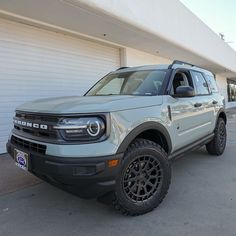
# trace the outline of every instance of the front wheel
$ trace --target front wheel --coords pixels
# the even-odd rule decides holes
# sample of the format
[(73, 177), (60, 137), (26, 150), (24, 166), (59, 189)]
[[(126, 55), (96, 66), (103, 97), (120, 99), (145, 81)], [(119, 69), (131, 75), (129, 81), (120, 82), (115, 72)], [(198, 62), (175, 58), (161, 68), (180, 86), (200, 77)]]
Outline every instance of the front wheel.
[(148, 140), (142, 139), (137, 139), (130, 145), (125, 154), (120, 174), (117, 179), (117, 183), (115, 191), (115, 200), (112, 202), (116, 209), (121, 210), (123, 214), (130, 215), (138, 215), (146, 213), (154, 209), (162, 202), (168, 191), (171, 179), (171, 167), (168, 160), (166, 152), (157, 144)]
[(213, 140), (207, 144), (206, 143), (206, 148), (209, 154), (214, 155), (218, 155), (216, 156), (222, 155), (224, 151), (226, 146), (227, 134), (225, 122), (222, 118), (219, 118), (217, 122), (215, 130), (215, 134)]

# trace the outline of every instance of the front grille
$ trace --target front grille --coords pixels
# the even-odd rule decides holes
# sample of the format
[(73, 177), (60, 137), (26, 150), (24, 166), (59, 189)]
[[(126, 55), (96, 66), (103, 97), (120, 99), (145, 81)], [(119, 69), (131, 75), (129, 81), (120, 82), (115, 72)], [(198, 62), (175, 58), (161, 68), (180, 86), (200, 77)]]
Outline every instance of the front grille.
[(54, 122), (56, 123), (58, 120), (58, 118), (56, 117), (45, 115), (32, 114), (28, 113), (16, 112), (16, 118), (24, 119), (26, 120), (39, 121)]
[(25, 133), (27, 133), (33, 136), (40, 137), (45, 137), (53, 139), (56, 139), (57, 137), (57, 132), (55, 131), (41, 131), (36, 129), (30, 128), (27, 127), (27, 128), (20, 127), (19, 125), (14, 125), (14, 128)]
[(57, 124), (59, 120), (59, 118), (51, 116), (45, 115), (41, 115), (28, 113), (16, 112), (16, 114), (14, 120), (14, 127), (20, 135), (21, 132), (22, 133), (29, 135), (25, 137), (33, 136), (45, 139), (46, 138), (50, 140), (58, 140), (59, 136), (59, 132), (57, 130), (53, 129), (53, 126)]
[(45, 154), (46, 152), (46, 145), (43, 145), (39, 144), (24, 140), (13, 135), (12, 134), (11, 141), (12, 144), (17, 146), (17, 147), (25, 149), (31, 152), (37, 152), (35, 153)]

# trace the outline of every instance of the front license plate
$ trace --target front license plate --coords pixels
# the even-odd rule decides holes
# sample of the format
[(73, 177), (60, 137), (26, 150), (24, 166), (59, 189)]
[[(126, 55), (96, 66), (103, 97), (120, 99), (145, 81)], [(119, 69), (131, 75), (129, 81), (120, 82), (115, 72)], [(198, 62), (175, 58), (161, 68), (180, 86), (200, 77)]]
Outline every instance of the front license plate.
[(14, 155), (15, 163), (16, 165), (24, 170), (28, 170), (28, 154), (20, 150), (16, 149), (14, 151)]

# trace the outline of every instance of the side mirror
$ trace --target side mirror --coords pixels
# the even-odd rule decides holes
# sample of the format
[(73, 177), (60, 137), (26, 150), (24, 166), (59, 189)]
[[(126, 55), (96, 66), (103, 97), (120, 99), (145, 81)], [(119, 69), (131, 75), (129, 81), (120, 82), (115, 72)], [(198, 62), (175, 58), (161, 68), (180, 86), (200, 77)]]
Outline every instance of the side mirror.
[(174, 97), (194, 97), (195, 95), (194, 89), (190, 86), (178, 86), (176, 89), (176, 94), (175, 92)]

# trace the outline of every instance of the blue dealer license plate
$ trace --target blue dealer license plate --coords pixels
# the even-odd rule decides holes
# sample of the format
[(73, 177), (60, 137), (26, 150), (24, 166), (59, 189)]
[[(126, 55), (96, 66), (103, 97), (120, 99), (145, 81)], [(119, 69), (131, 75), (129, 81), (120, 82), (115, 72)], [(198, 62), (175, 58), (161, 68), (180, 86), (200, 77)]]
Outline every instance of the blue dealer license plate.
[(28, 170), (28, 154), (20, 150), (16, 149), (14, 151), (14, 155), (15, 163), (16, 165), (24, 170)]

